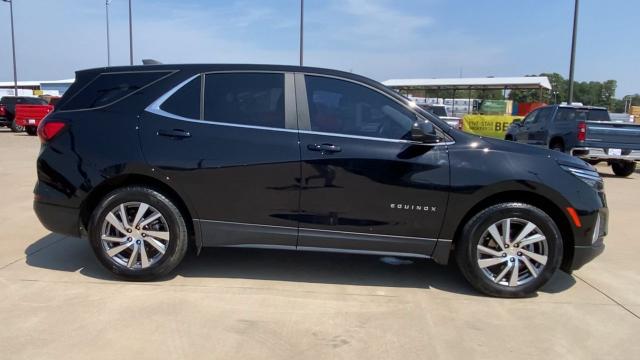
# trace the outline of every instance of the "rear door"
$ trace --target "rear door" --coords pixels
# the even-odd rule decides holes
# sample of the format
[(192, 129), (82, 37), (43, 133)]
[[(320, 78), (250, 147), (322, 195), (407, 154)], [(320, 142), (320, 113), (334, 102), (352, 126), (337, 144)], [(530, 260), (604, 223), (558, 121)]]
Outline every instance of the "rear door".
[(391, 97), (376, 89), (350, 80), (318, 75), (296, 74), (296, 92), (298, 103), (302, 160), (300, 232), (299, 247), (303, 249), (326, 248), (366, 251), (411, 253), (430, 255), (437, 239), (447, 204), (449, 185), (449, 165), (447, 145), (430, 146), (410, 141), (410, 127), (418, 119), (414, 113)]
[(174, 89), (150, 106), (142, 117), (142, 138), (143, 150), (148, 162), (186, 196), (197, 212), (195, 221), (200, 224), (205, 245), (269, 245), (295, 247), (297, 240), (300, 163), (293, 83), (293, 75), (280, 72), (217, 72), (195, 76)]

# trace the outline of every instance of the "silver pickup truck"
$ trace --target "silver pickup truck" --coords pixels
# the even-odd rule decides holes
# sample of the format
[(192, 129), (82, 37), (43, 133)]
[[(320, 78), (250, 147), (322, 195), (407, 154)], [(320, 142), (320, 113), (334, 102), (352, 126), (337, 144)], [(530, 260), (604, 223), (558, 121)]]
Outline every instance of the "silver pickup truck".
[(528, 114), (521, 122), (517, 121), (507, 130), (506, 139), (545, 147), (572, 154), (592, 164), (607, 162), (617, 176), (629, 176), (635, 171), (636, 161), (640, 161), (640, 124), (612, 122), (606, 108), (574, 105), (553, 105), (539, 108)]

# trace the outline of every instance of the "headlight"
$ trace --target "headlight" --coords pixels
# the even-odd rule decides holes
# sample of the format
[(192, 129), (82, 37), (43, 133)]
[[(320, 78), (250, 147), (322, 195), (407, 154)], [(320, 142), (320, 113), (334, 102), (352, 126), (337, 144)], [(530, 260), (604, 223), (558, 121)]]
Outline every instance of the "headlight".
[(603, 181), (599, 174), (595, 171), (561, 165), (559, 166), (584, 182), (588, 185), (597, 190), (603, 189), (604, 185)]

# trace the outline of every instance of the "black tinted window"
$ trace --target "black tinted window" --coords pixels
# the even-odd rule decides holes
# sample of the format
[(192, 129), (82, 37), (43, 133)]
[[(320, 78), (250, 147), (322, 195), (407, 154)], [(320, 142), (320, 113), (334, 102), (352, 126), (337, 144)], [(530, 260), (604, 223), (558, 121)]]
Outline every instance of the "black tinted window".
[(599, 121), (610, 121), (610, 118), (607, 111), (605, 110), (589, 110), (588, 113), (588, 120)]
[(4, 98), (0, 99), (0, 103), (4, 104), (5, 105), (12, 105), (16, 103), (16, 98), (12, 97), (2, 97)]
[(284, 75), (268, 73), (222, 73), (220, 74), (209, 74), (205, 76), (204, 110), (204, 119), (210, 121), (257, 126), (285, 128), (284, 95)]
[(159, 108), (172, 114), (192, 119), (199, 119), (200, 117), (201, 80), (200, 75), (182, 87), (165, 101)]
[(92, 81), (82, 90), (63, 105), (62, 110), (83, 109), (98, 107), (110, 104), (125, 97), (150, 84), (168, 74), (168, 72), (132, 72), (128, 73), (111, 73), (101, 74)]
[(536, 123), (547, 124), (553, 114), (555, 108), (551, 107), (546, 107), (541, 109), (536, 117), (535, 122)]
[(47, 104), (46, 100), (39, 98), (26, 98), (24, 103), (26, 104), (39, 105), (45, 105)]
[(586, 120), (586, 112), (570, 108), (559, 108), (555, 117), (555, 122), (566, 122)]
[(305, 76), (310, 115), (311, 127), (313, 131), (395, 139), (410, 139), (410, 130), (415, 119), (415, 115), (384, 95), (367, 87), (350, 82), (336, 79), (314, 76)]

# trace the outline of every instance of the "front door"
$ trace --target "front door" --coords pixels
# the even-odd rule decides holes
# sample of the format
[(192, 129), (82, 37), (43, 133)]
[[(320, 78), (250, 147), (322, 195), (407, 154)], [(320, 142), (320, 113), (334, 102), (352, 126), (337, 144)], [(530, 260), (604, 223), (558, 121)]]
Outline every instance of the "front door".
[(521, 126), (516, 134), (516, 141), (524, 143), (530, 143), (530, 134), (535, 128), (537, 124), (536, 120), (539, 110), (534, 110), (527, 115), (524, 119)]
[(293, 91), (293, 74), (236, 72), (232, 73), (209, 73), (195, 77), (161, 103), (155, 102), (141, 117), (141, 132), (144, 155), (156, 172), (161, 172), (163, 179), (182, 193), (196, 210), (195, 221), (199, 223), (205, 245), (272, 245), (296, 247), (298, 222), (293, 215), (298, 214), (299, 190), (297, 182), (300, 176), (298, 136)]
[(302, 159), (300, 232), (298, 246), (303, 249), (324, 248), (430, 255), (440, 230), (447, 203), (449, 184), (449, 163), (446, 145), (429, 146), (410, 141), (410, 130), (413, 123), (420, 120), (414, 113), (391, 97), (378, 90), (359, 83), (323, 76), (296, 74), (296, 94), (299, 112), (301, 155)]

